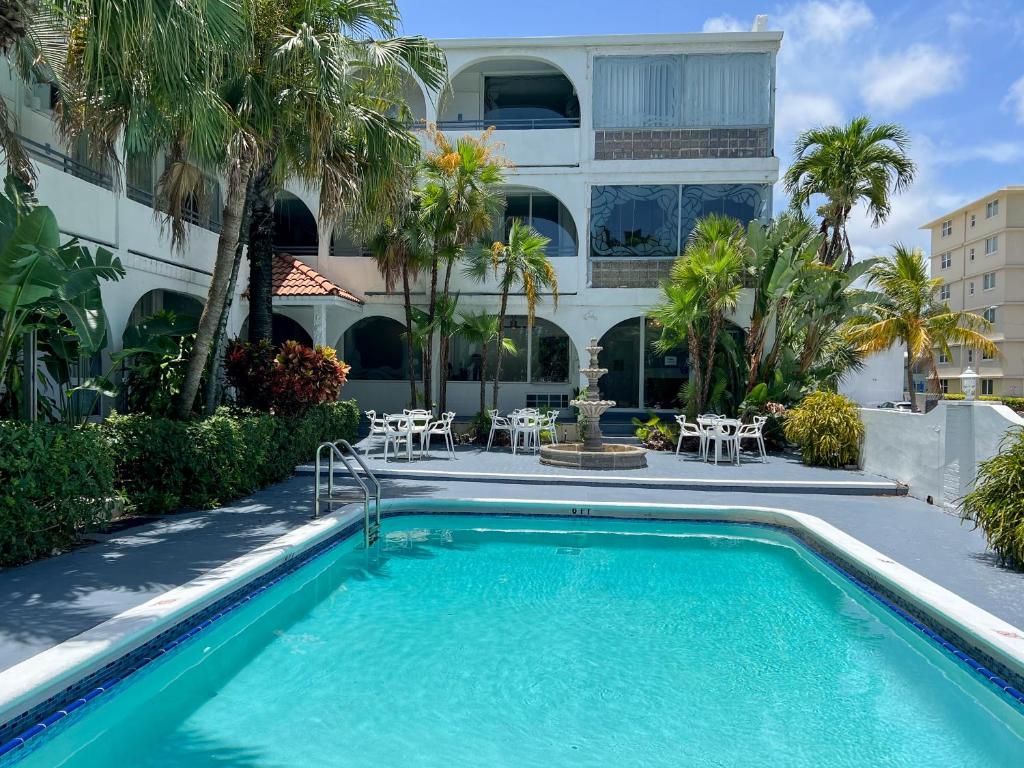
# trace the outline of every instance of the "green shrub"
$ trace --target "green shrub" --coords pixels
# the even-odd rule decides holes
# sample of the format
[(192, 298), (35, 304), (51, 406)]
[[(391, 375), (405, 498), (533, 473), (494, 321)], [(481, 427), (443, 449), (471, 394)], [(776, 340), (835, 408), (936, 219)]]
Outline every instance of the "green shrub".
[(0, 424), (0, 566), (9, 566), (47, 555), (73, 544), (82, 531), (108, 520), (115, 501), (114, 464), (100, 429), (93, 426), (75, 427), (5, 421)]
[(989, 545), (1004, 564), (1024, 569), (1024, 432), (1016, 430), (1007, 434), (998, 454), (980, 464), (974, 489), (962, 499), (961, 520), (972, 522), (983, 530)]
[(234, 413), (222, 408), (212, 417), (182, 422), (139, 414), (111, 416), (104, 427), (117, 467), (117, 479), (133, 512), (140, 515), (163, 514), (182, 507), (205, 508), (220, 505), (289, 476), (296, 465), (311, 461), (318, 445), (325, 440), (354, 439), (358, 424), (358, 408), (353, 400), (317, 405), (295, 418), (276, 417), (266, 413), (244, 412)]
[(964, 393), (950, 393), (948, 394), (944, 394), (942, 399), (949, 400), (964, 400), (965, 398)]
[(644, 447), (649, 450), (662, 451), (675, 451), (679, 435), (678, 427), (673, 422), (662, 422), (659, 416), (649, 412), (649, 418), (644, 420), (635, 417), (631, 420), (635, 428), (635, 435)]
[[(985, 395), (977, 396), (977, 400), (988, 402), (998, 402), (1003, 404), (1015, 411), (1024, 411), (1024, 397)], [(951, 393), (943, 396), (943, 399), (961, 401), (965, 399), (964, 393)]]
[(841, 395), (824, 390), (808, 394), (797, 406), (788, 410), (784, 429), (786, 438), (800, 448), (802, 459), (805, 464), (818, 466), (839, 467), (857, 463), (864, 430), (855, 402)]

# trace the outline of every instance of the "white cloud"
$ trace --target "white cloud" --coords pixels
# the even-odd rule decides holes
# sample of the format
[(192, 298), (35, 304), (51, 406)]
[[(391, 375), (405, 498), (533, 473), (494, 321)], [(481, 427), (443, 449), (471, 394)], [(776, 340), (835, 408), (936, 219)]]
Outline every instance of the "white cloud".
[(1003, 141), (963, 148), (954, 148), (942, 154), (936, 161), (942, 164), (955, 164), (963, 162), (981, 160), (999, 164), (1009, 164), (1024, 161), (1024, 142)]
[(904, 50), (887, 56), (877, 56), (868, 62), (863, 72), (861, 96), (870, 108), (897, 110), (907, 107), (918, 101), (937, 95), (951, 89), (959, 83), (961, 75), (961, 62), (957, 57), (935, 46), (918, 43)]
[(1014, 114), (1015, 118), (1018, 123), (1024, 124), (1024, 75), (1012, 84), (1003, 103), (1003, 107), (1009, 110)]
[(860, 0), (841, 0), (837, 2), (825, 2), (821, 0), (811, 0), (811, 2), (797, 4), (780, 16), (780, 26), (795, 39), (789, 47), (804, 41), (815, 43), (840, 43), (846, 41), (857, 31), (873, 24), (874, 16), (868, 6)]
[(746, 31), (746, 27), (736, 18), (727, 14), (707, 19), (703, 24), (702, 31), (711, 33), (720, 32), (737, 32)]
[(843, 122), (844, 114), (842, 107), (832, 96), (825, 94), (803, 93), (787, 93), (783, 90), (777, 98), (776, 127), (779, 135), (788, 138), (810, 128)]

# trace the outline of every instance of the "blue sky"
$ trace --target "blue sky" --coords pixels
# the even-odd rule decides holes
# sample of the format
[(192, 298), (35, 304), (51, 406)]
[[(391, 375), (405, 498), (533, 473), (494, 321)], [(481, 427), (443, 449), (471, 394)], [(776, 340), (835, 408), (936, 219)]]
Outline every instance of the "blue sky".
[[(673, 0), (522, 0), (505, 4), (481, 4), (475, 0), (399, 0), (406, 32), (438, 38), (457, 37), (711, 31), (748, 29), (756, 13), (769, 14), (769, 27), (785, 31), (779, 62), (777, 153), (785, 170), (795, 133), (812, 125), (842, 121), (859, 114), (904, 124), (912, 135), (911, 153), (919, 167), (916, 185), (895, 201), (889, 222), (876, 231), (863, 218), (853, 222), (851, 236), (858, 258), (881, 252), (895, 239), (926, 247), (927, 239), (917, 228), (938, 214), (1007, 184), (1024, 184), (1024, 0), (893, 0), (801, 0), (779, 3), (724, 0), (714, 3), (686, 3)], [(785, 203), (777, 186), (776, 202)]]

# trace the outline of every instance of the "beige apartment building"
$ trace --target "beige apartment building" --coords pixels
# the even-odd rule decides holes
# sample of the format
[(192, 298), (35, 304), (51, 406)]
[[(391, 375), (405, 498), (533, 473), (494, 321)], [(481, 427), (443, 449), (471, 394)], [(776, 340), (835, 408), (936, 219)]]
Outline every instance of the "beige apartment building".
[(939, 357), (939, 374), (943, 388), (951, 393), (960, 391), (959, 375), (969, 366), (980, 375), (978, 394), (1024, 396), (1024, 186), (1007, 186), (924, 225), (931, 233), (931, 273), (945, 280), (939, 295), (954, 310), (965, 309), (985, 316), (993, 325), (990, 336), (999, 348), (999, 355), (994, 358), (985, 357), (977, 350), (953, 348), (951, 358)]

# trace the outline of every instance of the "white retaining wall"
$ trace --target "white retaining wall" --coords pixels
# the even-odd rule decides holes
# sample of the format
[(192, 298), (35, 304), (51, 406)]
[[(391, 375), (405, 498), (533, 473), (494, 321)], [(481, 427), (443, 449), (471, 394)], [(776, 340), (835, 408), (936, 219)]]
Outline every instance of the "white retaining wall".
[(865, 436), (860, 465), (865, 471), (907, 484), (910, 495), (923, 499), (931, 498), (935, 504), (952, 508), (960, 498), (970, 490), (974, 482), (978, 463), (997, 454), (1002, 440), (1008, 431), (1024, 428), (1024, 420), (1004, 405), (988, 402), (942, 401), (930, 413), (924, 414), (865, 408), (860, 411), (865, 427)]

